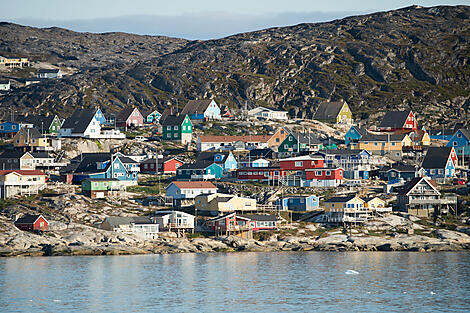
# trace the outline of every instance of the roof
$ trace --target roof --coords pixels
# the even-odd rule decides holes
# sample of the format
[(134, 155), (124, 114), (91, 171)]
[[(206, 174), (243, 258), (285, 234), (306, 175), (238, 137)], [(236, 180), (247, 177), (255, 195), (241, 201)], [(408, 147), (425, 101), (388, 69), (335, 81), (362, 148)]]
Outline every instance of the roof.
[(79, 109), (75, 110), (71, 117), (67, 118), (64, 122), (61, 128), (66, 129), (72, 129), (72, 133), (84, 133), (88, 126), (94, 117), (96, 112), (96, 109), (87, 108), (89, 109)]
[(61, 70), (59, 69), (39, 69), (38, 73), (57, 73)]
[(324, 102), (320, 103), (314, 116), (313, 119), (327, 120), (332, 119), (336, 119), (341, 110), (341, 109), (345, 103), (346, 102), (340, 101), (336, 102)]
[[(158, 158), (158, 163), (164, 163), (168, 161), (173, 160), (173, 159), (178, 161), (182, 163), (184, 162), (180, 160), (176, 157), (170, 156), (166, 156), (162, 158)], [(141, 162), (141, 164), (154, 164), (156, 163), (156, 159), (154, 158), (150, 158)]]
[(89, 178), (82, 180), (85, 181), (89, 181), (93, 182), (104, 181), (120, 181), (116, 178)]
[(42, 215), (35, 215), (27, 214), (22, 217), (17, 219), (15, 222), (15, 224), (32, 224), (38, 220)]
[(179, 188), (182, 189), (199, 189), (201, 188), (208, 189), (206, 188), (215, 189), (217, 188), (212, 182), (204, 181), (176, 181), (171, 183), (175, 185)]
[(186, 115), (179, 114), (181, 115), (168, 115), (162, 120), (160, 120), (160, 124), (163, 126), (170, 125), (182, 125), (185, 119)]
[(0, 84), (5, 85), (6, 84), (10, 84), (10, 81), (8, 80), (0, 80)]
[(400, 141), (400, 142), (407, 136), (406, 132), (401, 134), (367, 134), (360, 139), (361, 142), (368, 141), (385, 141), (383, 142), (392, 141), (396, 141), (394, 142)]
[(460, 132), (469, 140), (470, 140), (470, 130), (468, 129), (459, 129)]
[(327, 150), (318, 152), (318, 153), (328, 155), (357, 155), (364, 151), (370, 154), (367, 150), (363, 149), (350, 149), (352, 150), (346, 149), (335, 149), (333, 150)]
[(277, 221), (277, 219), (275, 215), (271, 215), (253, 214), (240, 214), (236, 216), (239, 217), (243, 217), (249, 219), (253, 221)]
[(436, 181), (431, 179), (428, 177), (418, 177), (414, 178), (408, 182), (403, 186), (398, 193), (398, 195), (406, 195), (417, 185), (423, 180), (427, 182), (430, 185), (437, 191), (437, 185)]
[(55, 115), (44, 116), (40, 115), (28, 115), (26, 116), (20, 116), (16, 117), (16, 120), (20, 122), (25, 122), (35, 125), (33, 126), (39, 130), (39, 129), (48, 130), (54, 120), (55, 116)]
[(294, 136), (298, 141), (301, 144), (321, 144), (321, 142), (318, 138), (314, 133), (292, 133), (288, 135), (290, 135)]
[(135, 109), (137, 108), (133, 107), (127, 107), (129, 108), (125, 108), (122, 110), (120, 112), (117, 116), (116, 119), (117, 122), (122, 122), (127, 121), (127, 120)]
[(262, 149), (253, 149), (249, 151), (249, 154), (250, 158), (256, 157), (257, 158), (261, 157), (262, 158), (271, 158), (274, 151), (270, 148), (266, 148)]
[(267, 135), (257, 135), (235, 136), (219, 136), (205, 135), (207, 136), (202, 135), (204, 136), (199, 136), (199, 140), (202, 142), (217, 142), (232, 143), (237, 141), (248, 142), (266, 142), (273, 136)]
[(112, 217), (107, 217), (105, 220), (111, 227), (116, 228), (120, 226), (120, 225), (139, 224), (155, 224), (155, 220), (154, 220), (149, 216), (132, 216), (128, 217), (110, 216)]
[(412, 111), (408, 110), (406, 111), (388, 111), (384, 116), (379, 126), (377, 127), (382, 128), (402, 128), (411, 112)]
[(35, 158), (39, 158), (37, 159), (44, 158), (53, 158), (55, 157), (51, 155), (47, 152), (28, 152)]
[(205, 222), (211, 222), (226, 218), (227, 217), (237, 214), (234, 212), (230, 212), (232, 213), (227, 213), (216, 217), (211, 219), (209, 219)]
[[(226, 159), (229, 157), (230, 153), (230, 152), (227, 151), (219, 152), (203, 151), (205, 152), (200, 152), (197, 156), (196, 162), (201, 161), (209, 161), (219, 163), (225, 163)], [(216, 161), (215, 160), (215, 156), (217, 155), (223, 155), (222, 160)]]
[(280, 159), (279, 161), (300, 161), (317, 160), (323, 160), (323, 157), (319, 156), (311, 155), (305, 155), (303, 156), (292, 157), (290, 158)]
[(18, 159), (22, 157), (25, 153), (28, 153), (20, 150), (7, 150), (0, 154), (0, 159)]
[(18, 133), (23, 133), (29, 137), (35, 139), (43, 137), (39, 131), (35, 128), (27, 128), (23, 127), (23, 129), (22, 127)]
[(386, 172), (394, 170), (394, 171), (403, 172), (416, 172), (416, 170), (417, 170), (415, 165), (399, 164), (395, 164), (397, 165), (394, 165), (385, 169)]
[(357, 126), (352, 126), (352, 128), (354, 128), (360, 135), (364, 136), (364, 135), (368, 134), (368, 130), (365, 128)]
[(13, 172), (17, 173), (21, 175), (36, 175), (34, 176), (46, 175), (45, 173), (39, 170), (0, 170), (0, 175), (6, 175)]
[(451, 147), (429, 147), (427, 152), (422, 163), (422, 167), (426, 169), (442, 169), (446, 167), (448, 159), (453, 148)]
[(193, 170), (200, 169), (204, 169), (212, 165), (212, 164), (216, 164), (219, 166), (214, 160), (196, 160), (196, 162), (192, 163), (186, 163), (179, 167), (178, 170), (184, 170), (189, 169)]
[(347, 196), (343, 196), (333, 197), (325, 201), (325, 203), (340, 202), (347, 202), (357, 197), (355, 196), (357, 195), (351, 195)]
[(182, 114), (184, 115), (189, 114), (187, 115), (199, 113), (204, 113), (209, 106), (210, 104), (213, 100), (211, 99), (207, 99), (203, 100), (189, 100), (188, 102), (183, 109), (181, 113)]

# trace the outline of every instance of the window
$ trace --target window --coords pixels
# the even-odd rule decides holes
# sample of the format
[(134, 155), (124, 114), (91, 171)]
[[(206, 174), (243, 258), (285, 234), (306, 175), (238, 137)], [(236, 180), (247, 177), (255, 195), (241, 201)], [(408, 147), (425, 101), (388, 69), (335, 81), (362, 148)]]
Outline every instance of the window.
[(302, 167), (303, 166), (303, 162), (301, 161), (296, 161), (295, 163), (295, 167)]
[(443, 170), (441, 169), (439, 169), (438, 172), (438, 174), (443, 174)]
[(289, 141), (293, 141), (293, 139), (290, 135), (289, 137)]
[(284, 134), (284, 130), (281, 130), (280, 133), (283, 134)]
[(4, 130), (4, 126), (2, 124), (0, 127), (0, 130)]
[(144, 164), (144, 169), (148, 169), (148, 164)]
[(171, 130), (171, 126), (167, 126), (167, 130)]
[(458, 133), (457, 136), (457, 138), (461, 138), (462, 137), (461, 133)]
[(186, 126), (184, 124), (182, 127), (183, 132), (184, 131), (186, 130)]
[(331, 171), (326, 171), (326, 176), (330, 176), (331, 175)]
[(455, 146), (459, 145), (458, 144), (458, 143), (454, 141), (453, 144)]
[(174, 128), (173, 126), (174, 130), (178, 130), (178, 126), (174, 126)]
[(171, 133), (167, 133), (167, 138), (170, 138), (171, 137)]
[(253, 172), (253, 175), (258, 175), (258, 172)]
[(280, 141), (279, 137), (278, 139), (277, 137), (275, 141), (278, 143)]
[(16, 129), (16, 125), (12, 125), (12, 129)]
[(178, 137), (178, 133), (174, 133), (174, 138), (177, 138)]
[(288, 149), (288, 145), (286, 143), (284, 146), (284, 149)]
[(315, 171), (315, 176), (321, 176), (322, 172), (320, 171)]

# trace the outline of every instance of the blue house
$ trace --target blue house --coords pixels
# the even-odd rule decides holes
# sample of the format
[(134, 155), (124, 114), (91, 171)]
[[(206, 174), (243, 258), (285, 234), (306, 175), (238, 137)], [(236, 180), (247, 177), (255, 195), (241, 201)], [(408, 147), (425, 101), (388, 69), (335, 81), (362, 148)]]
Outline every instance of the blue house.
[(455, 132), (451, 129), (433, 129), (435, 130), (431, 130), (427, 133), (429, 133), (430, 139), (438, 140), (449, 141), (452, 137), (454, 133)]
[(278, 199), (277, 204), (279, 210), (303, 211), (309, 211), (314, 210), (319, 208), (319, 197), (313, 195), (308, 196), (291, 196)]
[(221, 112), (220, 108), (217, 103), (213, 100), (207, 99), (209, 100), (190, 100), (183, 109), (181, 113), (183, 115), (188, 115), (191, 120), (202, 120), (221, 119)]
[(422, 164), (422, 166), (426, 172), (426, 175), (439, 182), (455, 177), (455, 169), (457, 162), (457, 156), (453, 147), (430, 147), (427, 152)]
[(456, 152), (458, 156), (469, 156), (470, 154), (470, 130), (466, 129), (459, 129), (451, 138), (446, 146), (449, 147), (454, 147), (455, 151)]
[(122, 161), (120, 156), (115, 155), (113, 156), (109, 153), (88, 153), (80, 156), (80, 161), (70, 165), (67, 170), (73, 174), (73, 182), (80, 183), (84, 179), (92, 179), (96, 178), (103, 179), (115, 178), (120, 181), (125, 182), (130, 185), (137, 184), (138, 176), (138, 172), (127, 168), (126, 163)]
[(347, 146), (351, 142), (359, 141), (363, 136), (367, 134), (367, 130), (364, 128), (363, 128), (356, 126), (352, 126), (345, 135), (345, 143)]
[(2, 122), (4, 123), (0, 123), (0, 135), (3, 137), (12, 137), (20, 130), (21, 126), (21, 124), (16, 122)]
[(224, 171), (222, 166), (212, 161), (201, 160), (191, 164), (185, 164), (177, 169), (176, 180), (195, 180), (199, 181), (200, 180), (219, 179), (223, 177)]
[(319, 151), (316, 155), (321, 155), (324, 159), (325, 167), (340, 167), (344, 170), (343, 174), (345, 178), (350, 179), (369, 179), (369, 174), (372, 168), (370, 163), (371, 153), (368, 151), (363, 149), (343, 150), (338, 149), (334, 150)]
[(103, 125), (107, 123), (107, 120), (102, 112), (100, 108), (98, 108), (95, 113), (95, 116), (96, 120), (101, 124), (99, 125)]
[(209, 162), (214, 162), (218, 164), (223, 168), (224, 172), (225, 172), (238, 169), (238, 163), (231, 151), (215, 152), (205, 151), (198, 154), (196, 162), (200, 161)]

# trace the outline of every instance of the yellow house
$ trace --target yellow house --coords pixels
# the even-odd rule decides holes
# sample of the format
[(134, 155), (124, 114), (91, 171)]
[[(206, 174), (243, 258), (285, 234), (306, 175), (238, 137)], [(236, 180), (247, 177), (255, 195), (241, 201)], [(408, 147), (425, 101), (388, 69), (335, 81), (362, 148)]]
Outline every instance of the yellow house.
[(16, 134), (13, 138), (14, 147), (47, 147), (49, 144), (47, 138), (43, 135), (41, 135), (37, 129), (33, 128), (28, 128), (22, 127)]
[(248, 211), (253, 211), (257, 209), (256, 200), (254, 199), (236, 196), (236, 195), (216, 193), (214, 194), (205, 194), (199, 195), (195, 197), (195, 208), (199, 211), (221, 212)]
[(365, 205), (365, 201), (355, 195), (348, 196), (344, 196), (334, 197), (329, 199), (324, 202), (324, 206), (325, 214), (327, 222), (336, 223), (358, 223), (366, 221), (369, 216), (371, 212)]
[(44, 172), (36, 170), (0, 170), (0, 194), (1, 198), (8, 198), (18, 194), (23, 195), (37, 194), (39, 190), (43, 189), (46, 185), (46, 175)]
[(313, 119), (321, 121), (332, 122), (339, 124), (348, 124), (352, 123), (352, 113), (348, 105), (345, 101), (340, 101), (336, 102), (324, 102), (320, 103), (318, 108), (313, 118)]
[(402, 154), (403, 147), (412, 146), (413, 142), (407, 134), (386, 134), (382, 135), (370, 134), (366, 134), (357, 142), (350, 142), (351, 149), (367, 150), (373, 154), (378, 155), (387, 155), (393, 158), (400, 159)]
[(386, 202), (383, 200), (377, 197), (370, 197), (368, 198), (362, 198), (365, 202), (364, 206), (369, 210), (376, 213), (389, 213), (393, 210), (392, 209), (391, 207), (386, 207)]
[(28, 63), (28, 59), (29, 58), (21, 57), (0, 56), (0, 64), (2, 64), (8, 66), (20, 66), (27, 65)]

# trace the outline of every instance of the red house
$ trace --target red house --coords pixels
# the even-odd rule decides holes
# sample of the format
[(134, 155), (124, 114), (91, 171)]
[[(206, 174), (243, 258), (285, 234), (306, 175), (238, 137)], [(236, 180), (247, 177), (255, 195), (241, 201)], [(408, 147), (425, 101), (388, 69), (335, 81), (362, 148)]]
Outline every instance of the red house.
[(280, 168), (283, 170), (292, 170), (297, 171), (309, 169), (320, 168), (324, 168), (324, 161), (323, 157), (319, 156), (313, 156), (307, 155), (305, 156), (301, 156), (283, 159), (280, 160)]
[(17, 228), (21, 230), (28, 231), (38, 230), (42, 231), (46, 231), (48, 228), (48, 221), (41, 215), (30, 215), (28, 214), (16, 220), (14, 223)]
[(130, 127), (142, 127), (144, 124), (144, 118), (140, 111), (136, 108), (135, 108), (129, 107), (131, 108), (126, 108), (122, 110), (116, 118), (116, 126), (119, 127), (123, 128)]
[(338, 186), (342, 183), (344, 178), (343, 175), (343, 168), (318, 168), (316, 169), (306, 169), (306, 178), (309, 182), (310, 187), (334, 187)]
[(277, 222), (276, 216), (272, 215), (263, 215), (259, 214), (245, 215), (239, 215), (235, 212), (233, 212), (206, 221), (206, 226), (216, 233), (223, 233), (227, 234), (252, 230), (252, 231), (271, 230), (277, 230)]
[(140, 172), (146, 174), (154, 174), (156, 173), (155, 169), (157, 164), (158, 163), (158, 172), (166, 174), (176, 174), (177, 169), (184, 164), (183, 162), (174, 157), (164, 157), (166, 158), (158, 159), (158, 162), (157, 162), (155, 158), (149, 159), (141, 162), (140, 167)]
[(278, 167), (267, 167), (249, 168), (241, 168), (236, 171), (236, 175), (237, 179), (242, 180), (251, 180), (268, 181), (277, 180), (282, 177), (286, 176), (286, 171)]
[(410, 110), (406, 111), (390, 111), (386, 113), (378, 127), (379, 131), (389, 132), (402, 131), (416, 131), (418, 126), (414, 113)]

